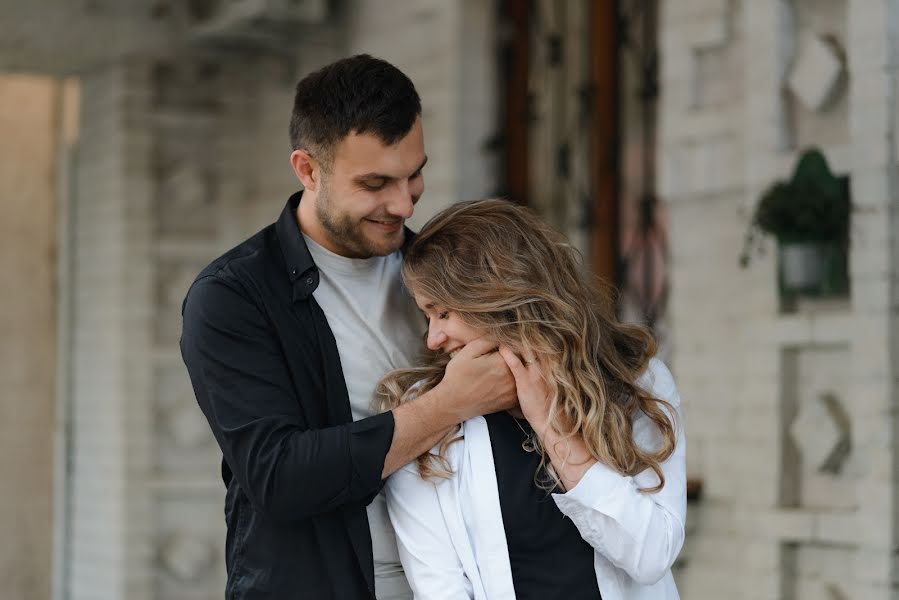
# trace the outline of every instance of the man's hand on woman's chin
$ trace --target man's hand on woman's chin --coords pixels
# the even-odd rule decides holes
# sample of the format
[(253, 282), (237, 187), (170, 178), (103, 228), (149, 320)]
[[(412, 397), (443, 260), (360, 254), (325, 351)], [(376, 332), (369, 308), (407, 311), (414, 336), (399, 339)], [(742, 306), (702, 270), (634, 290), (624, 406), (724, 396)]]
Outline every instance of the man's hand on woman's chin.
[(447, 404), (446, 408), (455, 412), (458, 416), (460, 422), (473, 417), (497, 412), (515, 407), (518, 403), (514, 376), (498, 351), (498, 343), (483, 338), (479, 338), (470, 342), (448, 362), (444, 378), (435, 389)]

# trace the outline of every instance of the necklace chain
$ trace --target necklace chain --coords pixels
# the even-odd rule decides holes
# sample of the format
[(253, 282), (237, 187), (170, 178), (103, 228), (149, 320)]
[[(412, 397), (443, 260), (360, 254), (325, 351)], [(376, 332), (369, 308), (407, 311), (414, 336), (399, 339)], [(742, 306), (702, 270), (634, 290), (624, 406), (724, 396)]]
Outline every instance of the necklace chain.
[(537, 442), (534, 430), (528, 431), (524, 428), (516, 417), (510, 413), (508, 413), (525, 437), (521, 443), (521, 446), (524, 451), (531, 454), (537, 450)]

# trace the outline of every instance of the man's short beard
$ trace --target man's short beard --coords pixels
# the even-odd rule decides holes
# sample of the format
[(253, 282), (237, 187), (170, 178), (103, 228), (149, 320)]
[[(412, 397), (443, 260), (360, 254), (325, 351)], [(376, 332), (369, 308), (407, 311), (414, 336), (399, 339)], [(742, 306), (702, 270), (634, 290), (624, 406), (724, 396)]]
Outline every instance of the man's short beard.
[(316, 215), (319, 222), (335, 247), (339, 248), (341, 255), (353, 258), (365, 258), (388, 255), (398, 250), (402, 243), (402, 238), (395, 246), (379, 247), (368, 238), (362, 230), (363, 224), (361, 220), (356, 220), (348, 214), (336, 214), (332, 209), (330, 193), (330, 182), (323, 177), (316, 201)]

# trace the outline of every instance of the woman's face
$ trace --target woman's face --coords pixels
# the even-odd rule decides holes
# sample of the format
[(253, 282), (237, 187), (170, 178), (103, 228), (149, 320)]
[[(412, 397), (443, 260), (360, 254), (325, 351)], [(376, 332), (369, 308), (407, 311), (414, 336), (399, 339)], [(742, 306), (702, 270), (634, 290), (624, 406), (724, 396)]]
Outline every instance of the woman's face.
[(468, 343), (482, 336), (484, 332), (463, 322), (459, 315), (436, 304), (431, 300), (419, 293), (414, 293), (416, 303), (429, 320), (427, 343), (428, 348), (434, 351), (438, 350), (448, 354), (452, 357)]

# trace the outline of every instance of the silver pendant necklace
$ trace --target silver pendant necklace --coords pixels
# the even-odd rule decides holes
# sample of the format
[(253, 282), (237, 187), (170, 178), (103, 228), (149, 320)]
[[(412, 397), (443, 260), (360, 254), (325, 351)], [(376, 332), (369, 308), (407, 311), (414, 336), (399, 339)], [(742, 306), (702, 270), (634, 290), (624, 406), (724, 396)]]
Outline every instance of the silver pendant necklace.
[(537, 440), (533, 429), (529, 432), (522, 426), (517, 418), (509, 412), (509, 415), (514, 421), (525, 437), (521, 443), (521, 447), (526, 453), (534, 453), (537, 449)]

